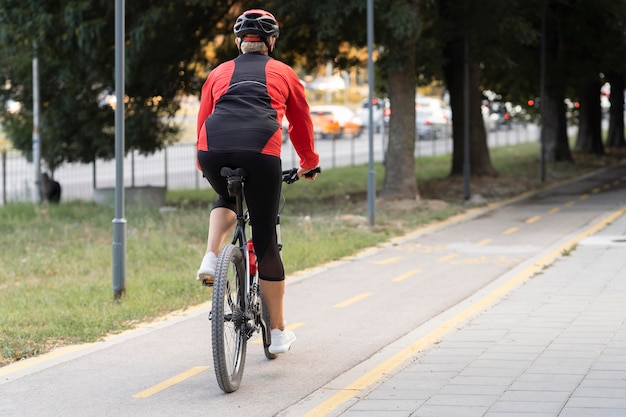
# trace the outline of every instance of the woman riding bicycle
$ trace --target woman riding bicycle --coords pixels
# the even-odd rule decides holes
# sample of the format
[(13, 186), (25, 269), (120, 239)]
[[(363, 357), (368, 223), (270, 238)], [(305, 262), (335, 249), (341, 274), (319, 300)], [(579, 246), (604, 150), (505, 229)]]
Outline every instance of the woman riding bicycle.
[(281, 172), (282, 119), (285, 115), (289, 121), (289, 136), (300, 158), (299, 177), (319, 166), (319, 156), (314, 149), (313, 127), (303, 86), (294, 70), (287, 65), (270, 57), (279, 34), (279, 26), (274, 16), (266, 11), (257, 9), (247, 11), (237, 18), (234, 27), (235, 41), (240, 53), (238, 57), (220, 65), (210, 73), (203, 87), (197, 125), (197, 161), (199, 167), (219, 197), (210, 214), (207, 248), (196, 278), (201, 281), (210, 281), (215, 275), (216, 257), (235, 223), (235, 198), (229, 196), (226, 181), (220, 174), (221, 167), (244, 168), (246, 172), (245, 196), (252, 226), (252, 237), (257, 259), (261, 289), (270, 316), (271, 342), (270, 353), (282, 353), (288, 351), (295, 339), (295, 333), (285, 329), (283, 306), (285, 286), (284, 270), (277, 242), (276, 227), (281, 188)]

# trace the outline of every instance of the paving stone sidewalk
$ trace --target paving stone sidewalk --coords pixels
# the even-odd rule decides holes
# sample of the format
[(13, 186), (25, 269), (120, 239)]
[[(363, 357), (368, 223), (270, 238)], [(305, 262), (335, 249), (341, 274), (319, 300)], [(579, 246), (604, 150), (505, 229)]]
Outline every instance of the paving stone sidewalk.
[(488, 310), (468, 322), (455, 332), (447, 334), (440, 342), (421, 354), (417, 360), (386, 380), (340, 415), (347, 417), (383, 416), (440, 417), (504, 417), (519, 416), (546, 417), (626, 417), (626, 215), (596, 234), (581, 241), (569, 255), (561, 257)]

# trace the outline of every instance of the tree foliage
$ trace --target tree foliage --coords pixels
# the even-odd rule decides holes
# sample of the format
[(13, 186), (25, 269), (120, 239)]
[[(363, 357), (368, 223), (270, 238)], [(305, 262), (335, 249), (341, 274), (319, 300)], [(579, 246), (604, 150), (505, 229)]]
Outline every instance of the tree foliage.
[[(615, 87), (608, 145), (624, 146), (622, 103), (626, 62), (622, 59), (626, 46), (626, 0), (415, 0), (374, 0), (374, 30), (377, 88), (388, 94), (393, 108), (382, 197), (410, 199), (419, 195), (414, 173), (415, 120), (414, 97), (416, 85), (445, 81), (451, 93), (454, 128), (453, 175), (461, 172), (465, 109), (463, 72), (465, 61), (463, 46), (466, 36), (469, 42), (470, 94), (470, 144), (472, 173), (494, 176), (480, 110), (480, 92), (486, 88), (499, 92), (505, 101), (523, 103), (540, 95), (542, 45), (546, 48), (546, 69), (543, 126), (548, 160), (571, 160), (563, 98), (582, 102), (581, 119), (586, 128), (580, 130), (577, 149), (600, 153), (595, 93), (599, 82), (609, 80)], [(262, 7), (274, 12), (282, 26), (275, 56), (308, 72), (330, 60), (336, 68), (363, 67), (366, 62), (349, 51), (364, 50), (367, 39), (365, 0), (329, 1), (269, 0), (261, 4), (245, 0), (146, 0), (126, 3), (126, 147), (147, 154), (175, 140), (177, 127), (171, 122), (183, 94), (198, 94), (208, 67), (236, 56), (231, 26), (241, 10)], [(42, 110), (41, 115), (42, 156), (51, 170), (65, 162), (89, 162), (97, 158), (111, 158), (114, 153), (114, 111), (104, 100), (114, 93), (114, 2), (107, 0), (0, 0), (0, 122), (15, 146), (29, 156), (31, 149), (32, 121), (32, 58), (36, 52), (39, 60)], [(15, 113), (6, 111), (9, 99), (23, 103), (22, 111)], [(545, 17), (546, 32), (542, 34), (542, 22)], [(207, 50), (214, 51), (207, 61)]]
[[(107, 99), (115, 95), (114, 67), (115, 63), (115, 2), (104, 0), (0, 0), (0, 103), (4, 110), (9, 99), (23, 103), (23, 110), (17, 113), (0, 112), (0, 121), (15, 147), (30, 157), (32, 126), (32, 56), (38, 56), (41, 109), (42, 157), (51, 171), (64, 162), (90, 162), (98, 158), (112, 158), (114, 154), (114, 111)], [(176, 139), (177, 128), (171, 121), (178, 108), (181, 95), (196, 90), (201, 81), (198, 73), (203, 71), (204, 56), (202, 47), (231, 8), (233, 1), (183, 1), (148, 0), (140, 2), (126, 2), (125, 107), (126, 150), (133, 149), (143, 153), (151, 153)]]

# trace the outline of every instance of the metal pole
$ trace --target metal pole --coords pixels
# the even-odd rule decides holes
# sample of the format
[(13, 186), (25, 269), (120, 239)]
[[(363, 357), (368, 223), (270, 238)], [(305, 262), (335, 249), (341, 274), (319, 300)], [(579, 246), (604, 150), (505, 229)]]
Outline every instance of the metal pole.
[(374, 157), (374, 136), (373, 113), (373, 100), (374, 80), (373, 57), (373, 41), (374, 37), (373, 10), (373, 0), (367, 0), (367, 34), (368, 56), (368, 82), (369, 90), (368, 94), (369, 106), (369, 119), (368, 123), (369, 149), (368, 178), (367, 201), (368, 199), (368, 221), (370, 226), (374, 226), (375, 210), (375, 180)]
[(546, 176), (546, 149), (545, 126), (545, 89), (546, 67), (546, 24), (547, 0), (544, 0), (542, 7), (541, 26), (541, 30), (542, 36), (541, 40), (540, 81), (540, 111), (541, 121), (540, 142), (541, 146), (540, 165), (540, 177), (542, 182), (545, 182)]
[[(469, 200), (471, 196), (470, 187), (471, 164), (470, 157), (470, 98), (469, 55), (469, 37), (468, 20), (466, 20), (465, 34), (464, 39), (464, 127), (464, 154), (463, 175), (464, 179), (463, 183), (464, 199)], [(469, 0), (466, 3), (466, 10), (469, 12)], [(468, 17), (469, 13), (466, 14)]]
[(1, 154), (2, 152), (2, 173), (3, 173), (2, 177), (3, 189), (3, 205), (6, 205), (7, 201), (6, 186), (6, 162), (7, 164), (6, 150), (2, 148)]
[(116, 98), (115, 121), (115, 144), (116, 166), (115, 211), (115, 217), (113, 221), (114, 232), (113, 247), (113, 284), (114, 300), (119, 300), (125, 293), (126, 252), (125, 248), (126, 238), (126, 220), (124, 216), (124, 171), (123, 167), (124, 157), (124, 99), (125, 93), (124, 68), (125, 64), (124, 59), (124, 39), (125, 35), (124, 24), (125, 19), (124, 15), (125, 5), (125, 0), (116, 0), (115, 5), (115, 82)]
[(40, 163), (41, 155), (40, 130), (40, 102), (39, 79), (39, 70), (37, 52), (37, 46), (36, 42), (33, 42), (34, 54), (32, 65), (32, 74), (33, 78), (32, 82), (33, 90), (33, 122), (32, 143), (32, 147), (34, 171), (34, 181), (33, 204), (39, 204), (41, 200), (41, 167)]
[(168, 187), (168, 147), (165, 147), (164, 150), (164, 169), (165, 175), (164, 173), (165, 186), (166, 191)]

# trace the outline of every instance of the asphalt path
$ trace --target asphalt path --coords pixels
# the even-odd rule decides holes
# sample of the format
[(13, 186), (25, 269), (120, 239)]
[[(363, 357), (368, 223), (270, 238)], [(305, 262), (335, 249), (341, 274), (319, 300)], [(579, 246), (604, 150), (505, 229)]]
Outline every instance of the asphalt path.
[[(481, 294), (495, 286), (501, 287), (500, 296), (504, 296), (560, 256), (568, 256), (577, 242), (626, 210), (626, 165), (622, 165), (531, 195), (486, 207), (471, 209), (464, 215), (412, 231), (401, 238), (288, 278), (286, 300), (287, 326), (295, 330), (298, 338), (289, 352), (271, 361), (266, 359), (261, 345), (253, 340), (250, 344), (241, 388), (233, 394), (223, 394), (218, 387), (213, 374), (208, 303), (94, 344), (68, 347), (0, 369), (0, 417), (92, 416), (319, 416), (330, 415), (339, 403), (397, 367), (398, 341), (421, 328), (436, 329), (428, 334), (442, 335), (451, 327), (462, 326), (462, 321), (450, 322), (448, 317), (463, 305), (474, 313), (489, 307)], [(432, 336), (422, 342), (423, 347), (438, 341)]]

